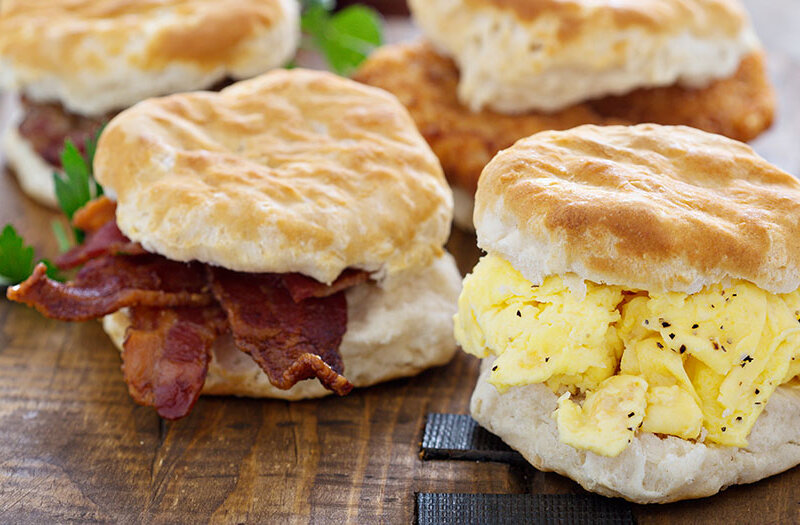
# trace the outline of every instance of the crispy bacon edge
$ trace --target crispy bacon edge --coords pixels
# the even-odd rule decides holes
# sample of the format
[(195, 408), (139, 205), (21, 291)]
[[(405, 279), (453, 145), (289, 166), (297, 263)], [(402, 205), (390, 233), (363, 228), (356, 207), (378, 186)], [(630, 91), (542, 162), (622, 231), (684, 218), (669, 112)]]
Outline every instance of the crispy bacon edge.
[(209, 279), (215, 297), (226, 313), (235, 344), (241, 350), (249, 354), (268, 376), (271, 383), (278, 388), (286, 390), (301, 380), (317, 377), (324, 386), (340, 395), (347, 395), (354, 386), (342, 376), (344, 366), (339, 348), (347, 326), (347, 303), (343, 290), (323, 298), (310, 298), (295, 302), (279, 274), (243, 274), (219, 268), (208, 267)]

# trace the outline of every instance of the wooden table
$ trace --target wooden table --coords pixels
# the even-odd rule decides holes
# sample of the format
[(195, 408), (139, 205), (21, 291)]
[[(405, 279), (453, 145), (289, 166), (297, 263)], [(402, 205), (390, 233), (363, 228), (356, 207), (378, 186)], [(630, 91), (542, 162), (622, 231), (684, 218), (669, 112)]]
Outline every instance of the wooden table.
[[(419, 444), (426, 415), (430, 412), (467, 413), (469, 397), (477, 375), (477, 360), (461, 354), (449, 365), (412, 378), (354, 392), (345, 398), (294, 403), (230, 398), (202, 398), (188, 418), (171, 424), (160, 420), (151, 409), (134, 405), (121, 378), (119, 356), (97, 323), (71, 324), (46, 320), (30, 309), (0, 301), (0, 523), (90, 522), (208, 522), (325, 523), (364, 522), (410, 523), (413, 519), (415, 492), (517, 493), (570, 493), (582, 490), (568, 479), (521, 465), (451, 461), (420, 461)], [(770, 54), (771, 72), (781, 94), (781, 115), (774, 129), (755, 144), (762, 154), (785, 169), (800, 174), (800, 4), (797, 0), (748, 1)], [(800, 523), (800, 468), (750, 486), (736, 487), (710, 499), (663, 506), (634, 507), (639, 523)], [(56, 253), (49, 225), (58, 217), (22, 196), (11, 174), (0, 175), (0, 225), (11, 220), (42, 255)], [(466, 272), (479, 256), (472, 237), (455, 231), (449, 245)]]

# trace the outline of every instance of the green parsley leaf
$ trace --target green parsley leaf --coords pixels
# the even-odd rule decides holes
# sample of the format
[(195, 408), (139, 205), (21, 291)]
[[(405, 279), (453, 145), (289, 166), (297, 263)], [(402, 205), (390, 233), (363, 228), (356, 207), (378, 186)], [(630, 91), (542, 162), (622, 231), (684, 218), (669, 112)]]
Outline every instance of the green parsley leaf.
[(72, 247), (72, 242), (67, 233), (61, 221), (59, 220), (53, 220), (51, 224), (52, 230), (58, 244), (59, 250), (62, 254), (67, 251)]
[(84, 157), (73, 143), (68, 139), (61, 154), (61, 158), (64, 174), (54, 172), (55, 192), (60, 206), (67, 218), (71, 220), (75, 212), (91, 200), (92, 196), (92, 187), (90, 179), (90, 169)]
[(23, 281), (32, 273), (34, 266), (34, 251), (33, 247), (26, 245), (22, 237), (16, 231), (12, 225), (7, 224), (0, 234), (0, 284), (7, 285), (12, 284), (16, 284)]
[[(70, 221), (75, 212), (84, 206), (91, 200), (103, 194), (103, 188), (93, 179), (93, 163), (97, 145), (97, 141), (104, 128), (103, 126), (98, 132), (95, 138), (87, 140), (85, 145), (86, 155), (84, 156), (72, 142), (67, 139), (61, 154), (63, 174), (54, 171), (53, 176), (56, 196), (60, 207)], [(83, 241), (83, 233), (75, 228), (74, 233), (76, 244)], [(63, 241), (66, 236), (60, 236), (60, 232), (53, 230), (63, 250)]]
[[(36, 266), (33, 246), (28, 246), (11, 224), (7, 224), (0, 234), (0, 286), (19, 284), (30, 276)], [(52, 279), (60, 281), (65, 280), (55, 265), (46, 258), (39, 261), (47, 265), (47, 275)]]
[(311, 38), (316, 47), (320, 50), (334, 71), (342, 75), (349, 75), (361, 64), (374, 49), (382, 44), (383, 40), (381, 17), (374, 9), (360, 5), (353, 5), (333, 14), (320, 2), (316, 2), (302, 14), (302, 28)]

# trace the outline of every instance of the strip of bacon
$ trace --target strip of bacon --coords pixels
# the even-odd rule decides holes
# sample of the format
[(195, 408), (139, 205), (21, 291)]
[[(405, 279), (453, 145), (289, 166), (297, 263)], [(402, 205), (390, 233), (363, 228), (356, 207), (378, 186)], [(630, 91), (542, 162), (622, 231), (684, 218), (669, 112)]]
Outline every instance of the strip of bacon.
[(322, 298), (311, 298), (295, 302), (283, 283), (282, 276), (275, 274), (244, 274), (208, 266), (212, 291), (227, 315), (235, 343), (239, 349), (249, 354), (268, 376), (273, 385), (281, 389), (289, 389), (301, 380), (317, 377), (324, 386), (340, 395), (346, 395), (354, 386), (342, 376), (343, 362), (338, 350), (347, 327), (347, 306), (344, 291)]
[(55, 261), (57, 267), (63, 270), (75, 268), (95, 258), (105, 255), (115, 255), (119, 254), (132, 255), (139, 255), (147, 253), (140, 244), (131, 241), (118, 228), (116, 222), (112, 220), (88, 235), (84, 243), (60, 255)]
[(89, 261), (70, 284), (59, 283), (48, 278), (44, 264), (38, 264), (31, 276), (24, 282), (7, 290), (7, 297), (11, 300), (27, 304), (47, 317), (67, 321), (84, 321), (98, 318), (125, 307), (136, 306), (170, 307), (185, 306), (205, 306), (213, 303), (213, 298), (207, 289), (207, 282), (203, 265), (196, 263), (187, 264), (171, 261), (156, 255), (138, 256), (106, 256)]
[(351, 269), (345, 269), (336, 280), (330, 285), (326, 285), (314, 279), (298, 273), (294, 273), (282, 274), (283, 283), (296, 303), (309, 298), (319, 298), (326, 297), (355, 286), (369, 281), (369, 274), (363, 270)]
[(106, 196), (102, 196), (90, 201), (80, 209), (76, 211), (72, 218), (72, 225), (81, 230), (88, 233), (92, 233), (98, 230), (109, 222), (116, 220), (116, 203)]
[(227, 329), (225, 314), (217, 305), (200, 308), (161, 308), (135, 307), (130, 309), (131, 325), (126, 334), (122, 353), (124, 377), (131, 397), (139, 404), (155, 407), (160, 416), (172, 420), (182, 418), (188, 414), (199, 397), (206, 379), (210, 358), (210, 352), (216, 337)]

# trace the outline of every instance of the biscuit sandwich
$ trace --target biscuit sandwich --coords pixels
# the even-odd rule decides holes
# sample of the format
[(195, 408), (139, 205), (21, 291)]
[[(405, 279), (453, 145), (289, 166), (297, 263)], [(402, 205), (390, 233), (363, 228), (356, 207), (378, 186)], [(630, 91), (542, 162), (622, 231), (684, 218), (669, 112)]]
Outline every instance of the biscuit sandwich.
[(436, 157), (419, 134), (405, 108), (390, 94), (328, 73), (299, 70), (280, 70), (229, 86), (221, 91), (182, 94), (144, 101), (114, 117), (101, 136), (94, 164), (96, 178), (109, 196), (93, 201), (74, 215), (74, 225), (87, 233), (85, 243), (57, 259), (60, 268), (83, 267), (69, 283), (48, 280), (42, 264), (27, 281), (8, 290), (9, 299), (30, 305), (48, 317), (70, 321), (102, 319), (105, 330), (122, 351), (124, 377), (134, 401), (157, 408), (159, 415), (172, 420), (186, 415), (201, 393), (295, 400), (318, 397), (413, 374), (449, 361), (456, 349), (451, 326), (461, 279), (452, 257), (443, 250), (452, 218), (452, 196)]
[(763, 160), (744, 144), (687, 127), (650, 126), (582, 126), (566, 132), (541, 132), (498, 154), (484, 170), (476, 195), (475, 221), (479, 245), (487, 253), (464, 282), (455, 319), (455, 337), (465, 351), (482, 358), (481, 373), (471, 400), (472, 417), (523, 455), (536, 468), (569, 476), (588, 490), (641, 503), (663, 503), (712, 495), (730, 485), (754, 482), (800, 464), (800, 243), (800, 181)]
[(774, 112), (774, 94), (767, 75), (764, 56), (744, 8), (735, 0), (615, 2), (578, 0), (574, 1), (517, 2), (490, 0), (422, 0), (409, 3), (423, 32), (425, 41), (384, 47), (373, 54), (357, 73), (355, 79), (393, 92), (407, 107), (440, 160), (454, 191), (456, 225), (471, 230), (473, 198), (481, 170), (499, 150), (509, 147), (517, 140), (545, 130), (563, 130), (583, 124), (627, 124), (650, 123), (691, 126), (742, 141), (750, 141), (770, 126)]
[(52, 173), (61, 167), (60, 153), (67, 139), (81, 149), (114, 114), (146, 98), (225, 85), (233, 80), (249, 78), (286, 63), (294, 56), (299, 39), (299, 6), (295, 0), (4, 0), (0, 5), (0, 89), (12, 93), (20, 102), (16, 118), (1, 140), (4, 153), (24, 192), (41, 203), (54, 207), (57, 203)]

